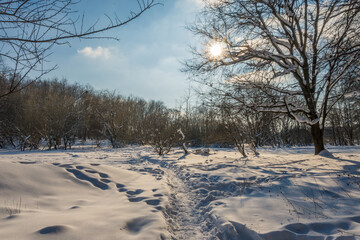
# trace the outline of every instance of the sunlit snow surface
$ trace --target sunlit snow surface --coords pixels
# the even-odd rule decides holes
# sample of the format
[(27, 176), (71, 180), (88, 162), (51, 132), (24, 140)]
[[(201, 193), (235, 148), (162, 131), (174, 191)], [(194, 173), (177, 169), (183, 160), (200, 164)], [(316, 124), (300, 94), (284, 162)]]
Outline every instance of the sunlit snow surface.
[(210, 152), (190, 149), (191, 153), (186, 155), (178, 148), (167, 155), (160, 157), (153, 153), (151, 147), (128, 147), (114, 150), (81, 147), (68, 151), (32, 151), (22, 152), (11, 150), (0, 150), (0, 239), (166, 239), (234, 239), (249, 240), (262, 239), (266, 240), (339, 239), (360, 239), (360, 147), (328, 147), (332, 154), (325, 153), (321, 156), (314, 156), (312, 147), (282, 148), (261, 148), (259, 157), (251, 156), (244, 158), (233, 149), (210, 149)]

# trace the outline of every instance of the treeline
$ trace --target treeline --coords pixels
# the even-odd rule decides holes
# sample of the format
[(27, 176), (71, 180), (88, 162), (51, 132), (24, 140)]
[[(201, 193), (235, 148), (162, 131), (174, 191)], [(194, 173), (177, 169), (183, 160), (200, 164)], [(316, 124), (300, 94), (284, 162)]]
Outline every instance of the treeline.
[[(279, 118), (270, 114), (258, 113), (251, 111), (243, 111), (236, 114), (229, 112), (226, 107), (222, 108), (214, 108), (207, 104), (191, 107), (188, 99), (184, 100), (184, 104), (176, 109), (170, 109), (161, 102), (157, 101), (148, 101), (135, 97), (125, 97), (111, 91), (96, 91), (90, 87), (76, 84), (70, 84), (65, 80), (53, 80), (49, 81), (36, 81), (19, 92), (0, 98), (0, 148), (11, 146), (22, 150), (43, 148), (52, 149), (69, 149), (78, 141), (94, 140), (99, 146), (105, 139), (112, 147), (116, 148), (131, 144), (150, 144), (160, 155), (165, 154), (174, 146), (182, 146), (186, 152), (186, 146), (195, 146), (236, 147), (246, 156), (245, 146), (250, 146), (250, 150), (256, 153), (256, 147), (265, 145), (276, 146), (310, 145), (312, 141), (311, 134), (306, 126), (287, 118)], [(331, 115), (326, 133), (328, 143), (339, 145), (351, 145), (360, 143), (359, 101), (346, 98), (338, 103)], [(6, 76), (2, 75), (0, 79), (0, 86), (3, 90), (9, 87), (10, 82)]]

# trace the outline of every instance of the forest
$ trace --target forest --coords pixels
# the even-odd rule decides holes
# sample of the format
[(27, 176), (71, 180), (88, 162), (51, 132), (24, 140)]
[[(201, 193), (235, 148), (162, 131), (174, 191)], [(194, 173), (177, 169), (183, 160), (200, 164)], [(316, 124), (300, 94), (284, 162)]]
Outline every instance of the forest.
[[(178, 108), (169, 108), (161, 101), (147, 101), (138, 97), (121, 95), (115, 91), (98, 91), (89, 86), (69, 83), (66, 79), (60, 80), (54, 79), (33, 82), (23, 90), (1, 98), (0, 103), (0, 148), (10, 147), (23, 150), (44, 149), (70, 149), (75, 143), (91, 141), (99, 146), (108, 145), (114, 148), (130, 145), (141, 145), (148, 144), (152, 146), (159, 155), (166, 154), (173, 146), (198, 147), (236, 147), (245, 157), (245, 145), (249, 147), (251, 152), (256, 153), (256, 148), (262, 146), (278, 147), (311, 145), (312, 141), (308, 126), (297, 121), (272, 113), (261, 113), (249, 110), (233, 113), (224, 105), (212, 104), (211, 99), (203, 98), (202, 103), (193, 106), (188, 97), (184, 98)], [(325, 140), (328, 145), (354, 145), (360, 143), (360, 106), (359, 95), (350, 95), (342, 98), (335, 106), (330, 113), (325, 126)], [(1, 74), (1, 89), (8, 89), (10, 83), (5, 72)], [(262, 96), (257, 94), (256, 98), (261, 100)]]

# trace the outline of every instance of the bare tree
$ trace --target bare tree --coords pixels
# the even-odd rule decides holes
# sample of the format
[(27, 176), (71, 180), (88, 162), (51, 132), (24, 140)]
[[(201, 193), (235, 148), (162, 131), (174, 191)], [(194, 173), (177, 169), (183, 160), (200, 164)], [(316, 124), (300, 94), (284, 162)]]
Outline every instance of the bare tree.
[(246, 156), (245, 149), (245, 144), (248, 143), (250, 150), (256, 156), (260, 154), (256, 150), (259, 145), (263, 145), (265, 139), (269, 132), (267, 127), (273, 120), (271, 114), (267, 113), (261, 113), (245, 108), (239, 109), (235, 109), (233, 105), (223, 104), (220, 108), (223, 120), (227, 131), (240, 153), (245, 157)]
[[(359, 81), (360, 51), (360, 2), (356, 0), (241, 0), (219, 0), (208, 1), (202, 13), (202, 20), (190, 29), (201, 37), (206, 49), (194, 50), (194, 58), (186, 63), (186, 70), (204, 77), (202, 82), (209, 86), (215, 93), (223, 96), (233, 103), (234, 107), (243, 106), (257, 111), (284, 114), (310, 127), (316, 154), (324, 150), (324, 142), (323, 138), (325, 121), (327, 116), (338, 100), (350, 92), (355, 82)], [(245, 96), (254, 89), (262, 93), (267, 98), (260, 104), (254, 104)], [(222, 79), (218, 82), (213, 81), (214, 77)]]
[(354, 92), (351, 93), (343, 97), (343, 99), (339, 100), (330, 113), (328, 117), (328, 121), (331, 131), (332, 143), (335, 145), (356, 145), (356, 136), (360, 136), (356, 132), (359, 128), (360, 98), (360, 81), (357, 87), (353, 88)]
[(154, 0), (144, 0), (138, 1), (139, 9), (135, 12), (130, 12), (129, 17), (123, 20), (116, 15), (113, 17), (106, 15), (109, 24), (101, 25), (96, 22), (90, 25), (86, 25), (84, 16), (80, 16), (73, 10), (75, 5), (80, 1), (72, 0), (51, 0), (47, 1), (37, 0), (9, 0), (0, 2), (0, 66), (9, 79), (11, 83), (7, 89), (1, 89), (0, 94), (0, 98), (20, 90), (30, 83), (23, 84), (29, 73), (34, 73), (36, 80), (55, 68), (44, 69), (43, 64), (50, 53), (51, 48), (55, 45), (69, 45), (71, 39), (89, 39), (98, 38), (119, 39), (115, 36), (104, 36), (102, 33), (112, 29), (120, 27), (128, 23), (137, 18), (149, 9), (157, 4)]
[(125, 110), (123, 106), (127, 104), (126, 100), (115, 92), (110, 92), (106, 91), (101, 93), (98, 97), (99, 99), (98, 106), (95, 107), (95, 110), (98, 116), (99, 121), (103, 127), (102, 131), (104, 136), (109, 140), (113, 148), (117, 148), (121, 147), (125, 136), (128, 123), (127, 118), (129, 114)]
[(142, 126), (143, 143), (151, 145), (156, 153), (159, 155), (164, 155), (168, 153), (175, 144), (177, 140), (176, 137), (177, 129), (174, 123), (177, 116), (178, 112), (167, 109), (163, 103), (158, 101), (151, 101), (147, 104), (147, 108), (144, 114), (145, 115)]

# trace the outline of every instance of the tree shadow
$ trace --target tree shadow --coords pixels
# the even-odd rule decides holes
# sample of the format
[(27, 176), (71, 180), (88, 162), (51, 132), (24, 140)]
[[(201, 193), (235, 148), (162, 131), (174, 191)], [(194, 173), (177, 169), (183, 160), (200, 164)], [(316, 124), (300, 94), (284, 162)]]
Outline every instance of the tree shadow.
[(189, 153), (185, 153), (184, 155), (178, 158), (178, 160), (181, 160), (186, 159), (187, 156), (191, 154)]

